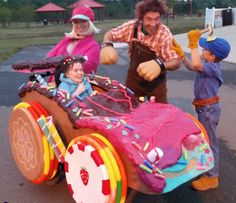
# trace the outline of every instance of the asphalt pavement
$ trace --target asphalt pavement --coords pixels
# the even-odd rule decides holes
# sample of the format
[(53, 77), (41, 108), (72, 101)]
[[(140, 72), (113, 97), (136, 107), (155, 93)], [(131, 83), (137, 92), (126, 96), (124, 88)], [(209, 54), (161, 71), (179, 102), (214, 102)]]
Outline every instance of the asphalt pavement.
[[(23, 49), (7, 60), (0, 64), (0, 158), (0, 203), (6, 202), (11, 203), (65, 203), (74, 202), (68, 191), (66, 182), (64, 181), (57, 185), (52, 186), (45, 184), (39, 185), (35, 185), (26, 180), (20, 173), (17, 168), (12, 157), (9, 145), (7, 128), (9, 116), (14, 105), (21, 101), (17, 95), (17, 89), (22, 83), (26, 81), (29, 75), (14, 72), (10, 66), (13, 63), (27, 59), (36, 59), (44, 57), (48, 51), (53, 47), (50, 46), (40, 46), (36, 47), (28, 47)], [(161, 195), (146, 195), (139, 192), (133, 203), (190, 203), (230, 203), (236, 201), (236, 175), (235, 171), (236, 161), (236, 130), (235, 126), (236, 120), (236, 112), (235, 108), (236, 104), (236, 52), (235, 48), (236, 44), (236, 25), (215, 29), (216, 34), (229, 40), (232, 48), (229, 56), (226, 60), (222, 62), (222, 69), (224, 76), (224, 84), (220, 90), (221, 104), (223, 110), (218, 130), (220, 145), (220, 188), (204, 192), (198, 192), (191, 189), (190, 182), (186, 183), (169, 193)], [(193, 106), (191, 104), (193, 97), (193, 87), (194, 73), (187, 71), (183, 66), (175, 72), (168, 72), (168, 94), (169, 102), (179, 107), (188, 112), (195, 114)], [(124, 83), (129, 62), (127, 56), (127, 46), (117, 45), (119, 53), (119, 60), (117, 64), (112, 66), (106, 66), (102, 65), (99, 67), (98, 74), (110, 77)], [(175, 37), (187, 53), (187, 34), (175, 35)]]

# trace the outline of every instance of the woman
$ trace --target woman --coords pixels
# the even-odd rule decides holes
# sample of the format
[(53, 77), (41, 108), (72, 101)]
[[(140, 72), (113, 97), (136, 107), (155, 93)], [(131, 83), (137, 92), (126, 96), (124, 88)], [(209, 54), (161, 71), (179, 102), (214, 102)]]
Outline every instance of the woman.
[(93, 34), (99, 32), (99, 29), (95, 27), (93, 23), (94, 21), (94, 14), (93, 10), (88, 7), (80, 6), (73, 9), (72, 16), (70, 20), (72, 24), (72, 31), (69, 33), (65, 33), (65, 37), (48, 53), (47, 57), (53, 57), (61, 55), (67, 55), (71, 56), (78, 55), (87, 56), (87, 60), (84, 64), (84, 72), (87, 73), (97, 72), (97, 67), (99, 63), (99, 56), (100, 48), (99, 44), (95, 40)]

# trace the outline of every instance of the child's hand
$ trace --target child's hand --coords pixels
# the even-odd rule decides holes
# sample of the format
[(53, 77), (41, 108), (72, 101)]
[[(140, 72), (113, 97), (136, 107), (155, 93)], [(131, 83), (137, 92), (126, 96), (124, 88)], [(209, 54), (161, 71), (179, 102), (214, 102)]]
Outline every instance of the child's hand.
[(180, 58), (181, 58), (185, 57), (185, 53), (184, 53), (182, 48), (177, 41), (173, 38), (172, 43), (173, 43), (171, 49), (175, 51), (179, 57)]
[(91, 94), (90, 96), (97, 95), (98, 93), (95, 89)]
[(198, 29), (194, 30), (193, 30), (188, 33), (188, 37), (189, 43), (188, 48), (192, 49), (197, 48), (198, 48), (198, 42), (201, 35), (201, 31)]
[(82, 83), (80, 84), (79, 84), (77, 88), (73, 94), (73, 96), (75, 96), (79, 95), (85, 91), (86, 89), (86, 88)]
[(80, 90), (81, 92), (81, 93), (85, 91), (86, 90), (86, 86), (85, 88), (84, 83), (83, 85), (82, 83), (78, 85), (77, 90)]

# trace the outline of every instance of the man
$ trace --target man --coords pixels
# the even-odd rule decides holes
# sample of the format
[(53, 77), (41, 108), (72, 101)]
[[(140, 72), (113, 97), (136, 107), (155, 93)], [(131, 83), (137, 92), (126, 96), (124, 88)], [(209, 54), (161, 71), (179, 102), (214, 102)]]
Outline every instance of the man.
[(161, 23), (161, 17), (166, 11), (166, 6), (163, 1), (157, 0), (144, 0), (136, 4), (135, 13), (137, 20), (131, 20), (107, 32), (104, 36), (104, 40), (100, 54), (100, 62), (103, 64), (112, 64), (117, 62), (117, 52), (112, 46), (112, 42), (126, 42), (129, 46), (130, 66), (128, 72), (126, 82), (126, 86), (134, 92), (136, 96), (149, 96), (147, 97), (155, 96), (158, 102), (167, 103), (166, 73), (166, 70), (174, 70), (180, 67), (180, 63), (179, 58), (175, 51), (171, 50), (172, 42), (172, 35), (168, 27)]

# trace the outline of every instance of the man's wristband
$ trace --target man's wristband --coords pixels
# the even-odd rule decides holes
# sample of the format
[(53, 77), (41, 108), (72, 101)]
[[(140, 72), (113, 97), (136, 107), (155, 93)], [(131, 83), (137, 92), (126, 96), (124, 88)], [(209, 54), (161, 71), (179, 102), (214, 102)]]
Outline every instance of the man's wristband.
[(165, 66), (163, 62), (160, 58), (155, 58), (157, 59), (154, 59), (156, 63), (160, 66), (162, 72), (163, 71), (165, 70)]
[(112, 42), (103, 42), (101, 45), (102, 48), (108, 46), (114, 47)]

